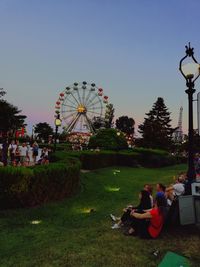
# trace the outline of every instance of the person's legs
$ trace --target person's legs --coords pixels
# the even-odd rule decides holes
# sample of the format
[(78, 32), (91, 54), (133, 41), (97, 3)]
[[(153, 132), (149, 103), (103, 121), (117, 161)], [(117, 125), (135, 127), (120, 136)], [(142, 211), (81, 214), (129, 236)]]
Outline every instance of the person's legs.
[(138, 232), (141, 238), (147, 238), (147, 239), (151, 238), (151, 237), (148, 230), (149, 225), (150, 221), (145, 219), (141, 219), (143, 220), (139, 220), (138, 225)]
[(133, 232), (136, 236), (138, 233), (138, 228), (139, 222), (140, 220), (135, 218), (135, 217), (130, 216), (130, 226), (131, 226), (128, 232), (129, 234), (133, 234)]
[(20, 158), (20, 162), (22, 166), (25, 166), (25, 159), (26, 157), (25, 156), (21, 156)]
[(130, 212), (131, 214), (131, 210), (127, 209), (128, 210), (124, 212), (121, 218), (121, 222), (123, 223), (127, 223), (125, 222), (130, 221), (131, 217)]
[[(126, 225), (129, 219), (131, 218), (130, 213), (132, 211), (128, 210), (126, 211), (125, 211), (117, 223), (116, 223), (110, 228), (115, 229), (119, 228), (123, 225)], [(113, 214), (111, 217), (112, 219)]]
[(128, 232), (130, 236), (131, 235), (138, 235), (142, 238), (151, 238), (150, 233), (149, 235), (148, 229), (150, 221), (145, 219), (137, 219), (133, 217), (130, 218), (132, 218), (131, 227)]
[(10, 157), (11, 161), (12, 164), (15, 159), (15, 157), (14, 153), (10, 153)]

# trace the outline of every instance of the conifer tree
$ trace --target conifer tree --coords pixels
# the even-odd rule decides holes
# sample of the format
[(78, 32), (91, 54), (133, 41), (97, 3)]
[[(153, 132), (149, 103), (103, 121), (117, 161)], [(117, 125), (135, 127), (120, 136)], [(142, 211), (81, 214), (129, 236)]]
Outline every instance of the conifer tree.
[(143, 124), (139, 125), (139, 133), (141, 133), (142, 137), (140, 140), (140, 144), (144, 147), (153, 148), (157, 148), (161, 149), (170, 150), (171, 147), (173, 143), (172, 139), (172, 135), (175, 129), (172, 128), (170, 123), (171, 121), (170, 117), (170, 113), (164, 102), (164, 98), (158, 97), (156, 102), (154, 103), (152, 109), (148, 112), (150, 113), (146, 113), (146, 117)]
[(105, 119), (105, 128), (111, 128), (113, 124), (114, 113), (115, 109), (114, 110), (113, 104), (109, 103), (111, 104), (109, 104), (106, 106)]

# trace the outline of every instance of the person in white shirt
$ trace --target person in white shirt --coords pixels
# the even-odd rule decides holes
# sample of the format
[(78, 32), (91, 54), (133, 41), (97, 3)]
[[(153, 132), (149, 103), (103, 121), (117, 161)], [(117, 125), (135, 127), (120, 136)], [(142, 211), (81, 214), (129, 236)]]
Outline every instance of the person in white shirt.
[(11, 162), (13, 165), (13, 163), (15, 159), (15, 154), (17, 146), (18, 145), (16, 145), (14, 140), (12, 140), (8, 148), (9, 153)]
[(175, 197), (178, 196), (176, 197), (183, 195), (185, 192), (185, 184), (184, 186), (185, 179), (185, 175), (180, 175), (178, 178), (176, 183), (167, 188), (166, 189), (166, 196), (168, 200), (167, 201), (168, 205), (170, 206)]
[(20, 148), (20, 161), (21, 165), (25, 166), (26, 162), (26, 158), (28, 155), (28, 149), (25, 143), (24, 142)]

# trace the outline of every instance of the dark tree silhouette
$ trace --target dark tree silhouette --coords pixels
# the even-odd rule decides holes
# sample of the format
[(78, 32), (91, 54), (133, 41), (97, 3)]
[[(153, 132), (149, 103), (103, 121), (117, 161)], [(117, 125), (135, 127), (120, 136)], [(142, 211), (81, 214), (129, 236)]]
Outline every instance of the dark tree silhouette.
[(40, 123), (36, 124), (35, 128), (35, 132), (39, 138), (40, 139), (45, 139), (43, 140), (47, 141), (49, 137), (49, 135), (53, 135), (53, 129), (48, 123), (44, 122), (42, 123)]
[(135, 122), (133, 118), (129, 118), (128, 116), (123, 116), (119, 117), (116, 121), (116, 128), (128, 135), (133, 135), (134, 133), (134, 128)]
[(156, 148), (168, 150), (170, 149), (173, 143), (172, 139), (172, 135), (175, 129), (172, 128), (170, 123), (171, 121), (170, 116), (170, 112), (168, 112), (168, 108), (165, 106), (164, 99), (160, 97), (158, 97), (156, 102), (154, 103), (152, 109), (148, 112), (150, 113), (146, 113), (146, 117), (143, 124), (139, 125), (139, 132), (141, 133), (142, 137), (139, 142), (141, 146), (151, 148)]
[(0, 99), (0, 131), (4, 134), (2, 135), (6, 135), (8, 134), (14, 137), (16, 132), (18, 129), (25, 126), (25, 121), (26, 117), (27, 116), (19, 114), (22, 112), (17, 107), (11, 104), (4, 100)]

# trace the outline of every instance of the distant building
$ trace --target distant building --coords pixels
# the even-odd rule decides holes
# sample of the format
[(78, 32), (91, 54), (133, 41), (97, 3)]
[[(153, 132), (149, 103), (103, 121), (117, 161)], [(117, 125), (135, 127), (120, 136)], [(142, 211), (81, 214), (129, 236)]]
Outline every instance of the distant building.
[(183, 108), (182, 106), (180, 107), (179, 116), (178, 124), (177, 128), (174, 133), (173, 136), (174, 141), (178, 143), (182, 143), (183, 142), (183, 138), (182, 123)]

